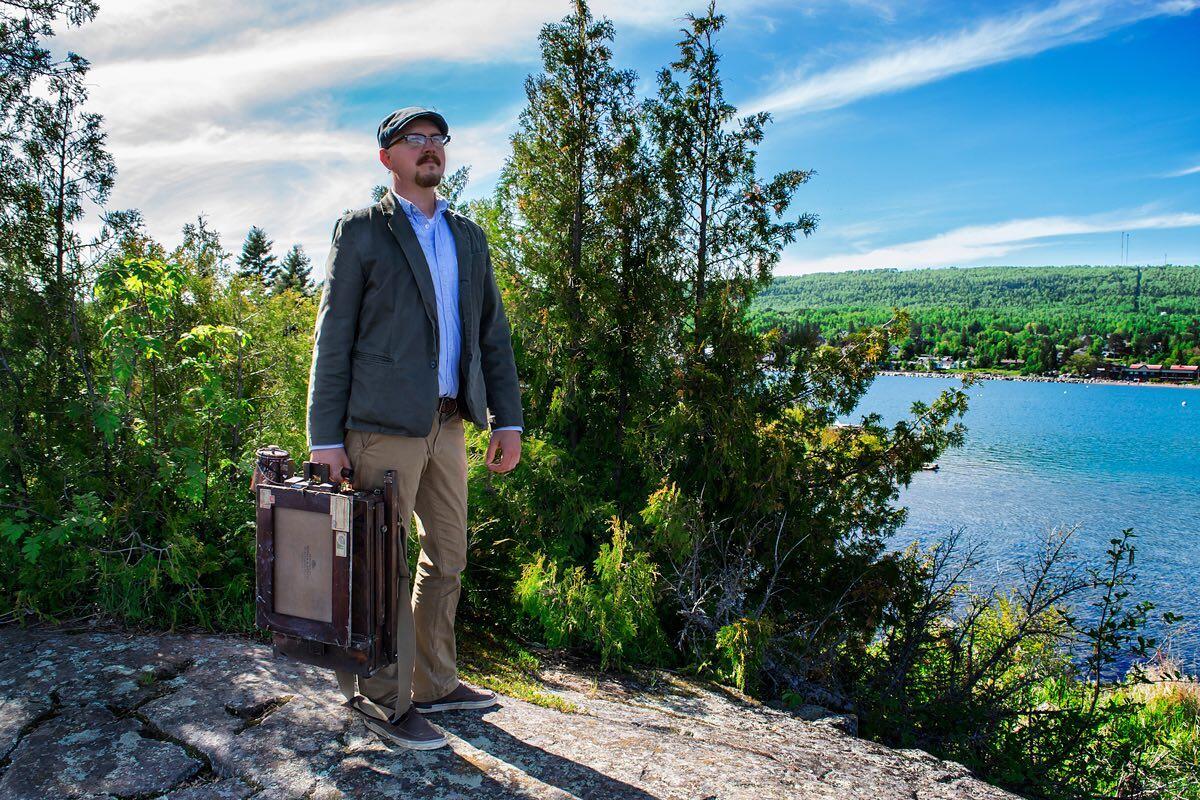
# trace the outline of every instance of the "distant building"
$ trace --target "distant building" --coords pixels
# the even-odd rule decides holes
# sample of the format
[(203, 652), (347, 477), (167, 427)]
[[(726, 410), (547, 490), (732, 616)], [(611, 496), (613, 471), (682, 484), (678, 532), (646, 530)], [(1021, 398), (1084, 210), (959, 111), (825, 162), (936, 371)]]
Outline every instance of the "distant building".
[(1200, 366), (1188, 365), (1172, 365), (1162, 370), (1162, 378), (1175, 381), (1196, 381), (1200, 375)]
[(1159, 363), (1131, 363), (1126, 369), (1126, 377), (1135, 380), (1145, 380), (1149, 378), (1156, 378), (1164, 380), (1200, 380), (1200, 367), (1189, 365), (1185, 363), (1172, 363), (1170, 367), (1165, 367)]
[(1138, 362), (1129, 366), (1126, 371), (1126, 377), (1136, 380), (1143, 380), (1151, 378), (1158, 378), (1162, 377), (1162, 364), (1149, 364)]

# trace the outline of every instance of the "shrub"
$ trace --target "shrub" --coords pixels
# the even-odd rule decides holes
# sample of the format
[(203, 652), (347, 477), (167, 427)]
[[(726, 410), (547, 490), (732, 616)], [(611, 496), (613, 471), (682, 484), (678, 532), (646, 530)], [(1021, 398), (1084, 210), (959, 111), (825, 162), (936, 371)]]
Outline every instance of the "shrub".
[(611, 521), (611, 542), (601, 546), (590, 577), (582, 566), (561, 569), (557, 563), (541, 555), (525, 566), (514, 591), (522, 612), (540, 625), (549, 646), (584, 645), (600, 653), (602, 668), (634, 662), (660, 662), (666, 657), (667, 649), (657, 613), (656, 602), (658, 573), (644, 552), (627, 553), (629, 526), (615, 517)]

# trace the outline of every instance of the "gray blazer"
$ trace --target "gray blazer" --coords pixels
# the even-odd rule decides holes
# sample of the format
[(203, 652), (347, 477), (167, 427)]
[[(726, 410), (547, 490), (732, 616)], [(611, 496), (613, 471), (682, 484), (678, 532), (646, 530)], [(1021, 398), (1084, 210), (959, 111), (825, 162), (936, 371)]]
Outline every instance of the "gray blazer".
[[(345, 429), (424, 437), (431, 430), (438, 397), (438, 332), (435, 292), (430, 269), (408, 218), (388, 191), (378, 204), (345, 214), (335, 225), (317, 318), (308, 394), (307, 425), (310, 446), (343, 442)], [(447, 209), (446, 216), (457, 250), (462, 347), (459, 368), (459, 406), (463, 417), (482, 427), (524, 426), (521, 401), (508, 324), (496, 283), (485, 236), (478, 224)]]

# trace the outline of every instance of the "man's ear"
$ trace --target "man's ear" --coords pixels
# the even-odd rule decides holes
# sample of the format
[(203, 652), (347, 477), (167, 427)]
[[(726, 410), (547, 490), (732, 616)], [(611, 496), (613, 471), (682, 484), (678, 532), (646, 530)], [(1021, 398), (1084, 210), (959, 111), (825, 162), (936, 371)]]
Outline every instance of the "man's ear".
[(390, 157), (386, 149), (381, 148), (379, 151), (379, 159), (382, 165), (386, 167), (390, 173), (391, 170)]

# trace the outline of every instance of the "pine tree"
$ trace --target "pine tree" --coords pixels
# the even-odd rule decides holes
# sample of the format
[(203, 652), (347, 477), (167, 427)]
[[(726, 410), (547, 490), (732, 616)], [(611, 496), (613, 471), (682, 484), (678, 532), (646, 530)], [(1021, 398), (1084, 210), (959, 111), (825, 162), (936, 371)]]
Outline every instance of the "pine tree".
[(314, 287), (311, 277), (311, 261), (299, 244), (295, 244), (285, 256), (279, 271), (279, 276), (274, 285), (273, 292), (277, 294), (286, 290), (291, 290), (304, 296), (312, 295)]
[(459, 201), (469, 180), (470, 166), (464, 164), (455, 169), (452, 173), (444, 176), (437, 190), (438, 194), (447, 201), (448, 209), (462, 213), (465, 209), (465, 205)]
[(238, 259), (238, 277), (247, 278), (257, 278), (265, 288), (274, 284), (279, 280), (281, 270), (275, 255), (271, 253), (273, 243), (267, 236), (264, 230), (252, 225), (244, 242), (241, 254)]
[(501, 189), (520, 230), (512, 317), (529, 356), (522, 373), (529, 385), (527, 400), (529, 418), (564, 438), (570, 451), (583, 447), (593, 419), (613, 407), (601, 398), (609, 383), (601, 350), (607, 343), (592, 333), (597, 326), (607, 327), (609, 306), (600, 299), (609, 296), (613, 271), (611, 242), (599, 216), (606, 179), (603, 150), (611, 141), (614, 104), (622, 102), (633, 86), (634, 75), (613, 69), (611, 61), (612, 22), (593, 19), (584, 0), (576, 0), (573, 13), (557, 23), (546, 24), (539, 35), (544, 71), (525, 80), (527, 104), (520, 117), (519, 132), (513, 138), (513, 153), (505, 168)]
[(70, 460), (81, 452), (99, 456), (102, 473), (108, 474), (107, 448), (95, 444), (95, 418), (104, 402), (97, 390), (92, 346), (99, 334), (87, 308), (88, 289), (97, 261), (117, 231), (134, 218), (133, 214), (106, 214), (101, 238), (86, 242), (74, 231), (86, 201), (103, 207), (116, 176), (99, 115), (85, 112), (87, 60), (72, 52), (57, 61), (41, 39), (54, 36), (55, 29), (83, 24), (95, 16), (96, 5), (84, 0), (0, 4), (0, 419), (11, 434), (0, 434), (0, 466), (12, 480), (0, 479), (0, 495), (10, 490), (24, 502), (57, 501), (48, 488), (73, 472)]
[(654, 136), (660, 158), (677, 241), (676, 274), (683, 292), (676, 331), (681, 367), (677, 389), (687, 408), (695, 437), (678, 451), (682, 461), (676, 475), (685, 485), (711, 482), (730, 469), (720, 445), (738, 440), (737, 432), (752, 424), (754, 387), (760, 383), (763, 346), (749, 328), (747, 315), (752, 298), (768, 285), (783, 246), (816, 229), (816, 216), (803, 214), (791, 221), (781, 221), (797, 188), (810, 179), (812, 171), (790, 170), (760, 182), (756, 172), (756, 151), (770, 117), (764, 112), (737, 119), (736, 108), (725, 99), (714, 38), (726, 21), (711, 1), (704, 16), (687, 15), (677, 60), (660, 72), (658, 96), (651, 106)]

